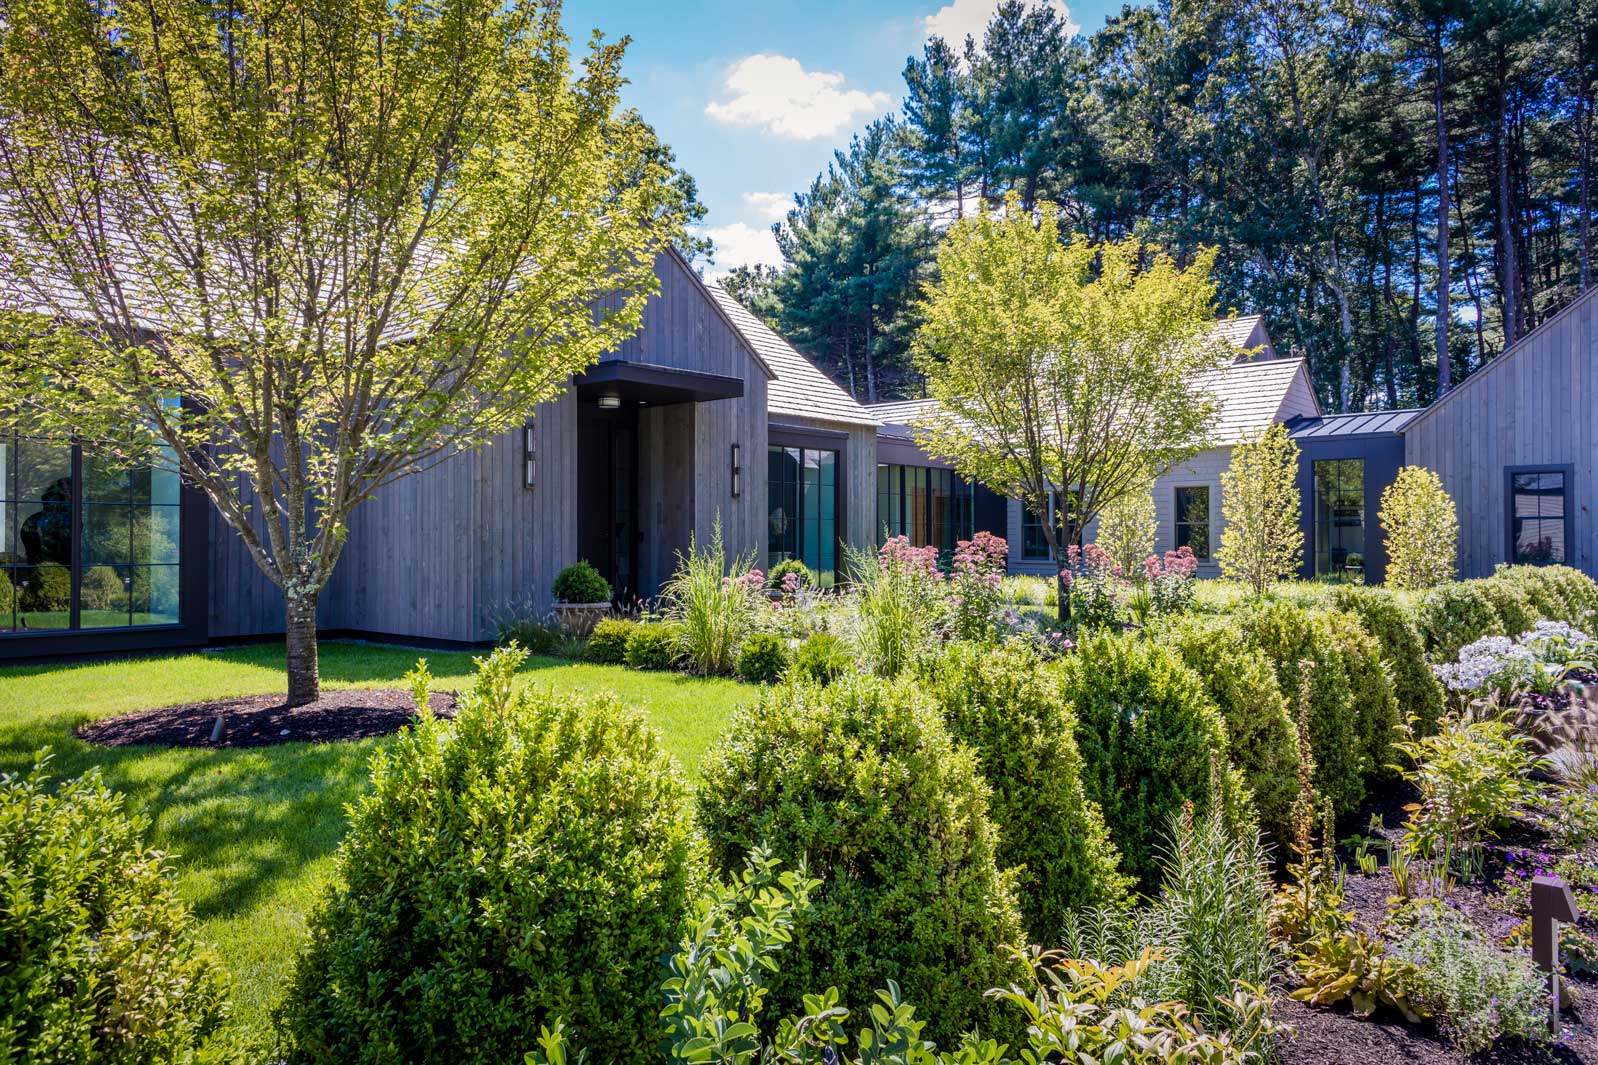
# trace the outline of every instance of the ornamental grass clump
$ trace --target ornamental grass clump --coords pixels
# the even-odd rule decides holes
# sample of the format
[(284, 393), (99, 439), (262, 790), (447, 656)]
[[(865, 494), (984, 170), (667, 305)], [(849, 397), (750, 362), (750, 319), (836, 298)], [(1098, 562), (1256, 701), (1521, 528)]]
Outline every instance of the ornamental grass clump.
[(847, 1006), (863, 1009), (891, 979), (928, 1019), (928, 1036), (950, 1041), (971, 1027), (998, 1036), (1007, 1022), (983, 990), (1008, 984), (1021, 974), (1002, 948), (1025, 939), (1011, 884), (995, 862), (999, 844), (976, 752), (953, 739), (932, 702), (916, 686), (853, 675), (821, 688), (806, 683), (766, 689), (757, 705), (741, 711), (704, 763), (697, 793), (699, 819), (713, 870), (720, 876), (734, 876), (758, 848), (820, 880), (809, 911), (795, 922), (792, 944), (770, 981), (769, 1012), (800, 1014), (807, 996), (834, 985)]
[(723, 539), (721, 521), (718, 513), (709, 546), (701, 549), (696, 538), (691, 537), (688, 554), (678, 554), (678, 568), (663, 590), (666, 616), (678, 626), (684, 657), (695, 672), (708, 675), (730, 673), (737, 667), (737, 655), (745, 637), (752, 631), (763, 603), (764, 574), (753, 566), (753, 551), (729, 561)]
[(874, 555), (845, 546), (848, 562), (859, 590), (853, 636), (857, 651), (868, 669), (882, 677), (895, 677), (911, 663), (916, 655), (932, 645), (947, 606), (935, 546), (912, 547), (905, 535), (889, 538)]
[(1001, 868), (1015, 868), (1017, 893), (1030, 943), (1057, 943), (1070, 911), (1085, 907), (1120, 903), (1130, 883), (1118, 869), (1119, 853), (1109, 838), (1099, 806), (1088, 799), (1082, 781), (1083, 762), (1075, 740), (1077, 722), (1061, 697), (1056, 672), (1046, 668), (1039, 655), (1020, 644), (985, 650), (955, 643), (945, 656), (928, 662), (921, 682), (937, 705), (953, 737), (976, 751), (982, 776), (991, 789), (990, 814), (998, 830), (997, 859)]
[(191, 915), (179, 900), (168, 856), (145, 845), (146, 820), (126, 813), (123, 797), (105, 787), (97, 770), (53, 788), (47, 778), (48, 753), (25, 775), (0, 775), (0, 1062), (99, 1062), (115, 1064), (242, 1061), (223, 1029), (229, 1014), (228, 981), (217, 959), (200, 944)]
[(671, 951), (692, 894), (692, 824), (679, 771), (640, 714), (607, 695), (585, 698), (528, 690), (515, 682), (525, 653), (509, 648), (483, 659), (453, 723), (436, 720), (428, 709), (425, 661), (411, 677), (420, 722), (373, 755), (370, 788), (350, 809), (350, 827), (338, 853), (335, 878), (310, 918), (308, 936), (278, 1018), (288, 1062), (519, 1062), (542, 1027), (558, 1020), (601, 1062), (655, 1061), (662, 958)]

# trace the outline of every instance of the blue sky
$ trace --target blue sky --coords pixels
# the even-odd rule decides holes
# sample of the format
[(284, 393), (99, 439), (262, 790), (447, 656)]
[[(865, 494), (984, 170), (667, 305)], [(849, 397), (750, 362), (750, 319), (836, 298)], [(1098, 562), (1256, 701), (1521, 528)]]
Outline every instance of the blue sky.
[[(931, 28), (954, 40), (984, 25), (999, 0), (887, 0), (883, 2), (816, 0), (807, 3), (711, 2), (644, 0), (567, 0), (564, 21), (575, 42), (584, 42), (595, 27), (613, 38), (630, 34), (625, 101), (640, 110), (677, 152), (679, 163), (695, 176), (709, 212), (706, 225), (719, 246), (714, 274), (744, 262), (777, 260), (768, 226), (784, 214), (794, 192), (806, 188), (839, 147), (870, 120), (899, 107), (903, 92), (902, 72), (907, 56), (918, 55)], [(1122, 0), (1031, 0), (1052, 4), (1089, 33), (1122, 7)]]

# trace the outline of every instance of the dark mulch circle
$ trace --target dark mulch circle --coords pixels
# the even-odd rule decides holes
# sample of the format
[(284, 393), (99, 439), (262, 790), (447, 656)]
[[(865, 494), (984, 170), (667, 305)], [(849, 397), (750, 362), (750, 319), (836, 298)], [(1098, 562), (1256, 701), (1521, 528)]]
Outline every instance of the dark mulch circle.
[[(90, 722), (77, 729), (77, 736), (93, 744), (114, 747), (138, 745), (207, 748), (248, 748), (295, 742), (322, 742), (358, 740), (391, 734), (416, 720), (411, 693), (395, 689), (355, 689), (325, 692), (316, 702), (290, 709), (282, 694), (268, 694), (158, 708)], [(453, 717), (456, 701), (454, 693), (433, 693), (429, 704), (437, 717)], [(225, 715), (225, 730), (219, 742), (210, 741), (218, 713)]]

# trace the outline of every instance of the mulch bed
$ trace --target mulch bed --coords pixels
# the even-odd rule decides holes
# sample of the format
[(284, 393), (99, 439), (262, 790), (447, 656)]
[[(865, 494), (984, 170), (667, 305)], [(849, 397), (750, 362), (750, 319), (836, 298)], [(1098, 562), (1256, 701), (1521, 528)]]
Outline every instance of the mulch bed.
[[(1578, 1003), (1562, 1012), (1563, 1031), (1559, 1041), (1532, 1045), (1504, 1040), (1477, 1055), (1467, 1055), (1450, 1045), (1433, 1021), (1410, 1025), (1392, 1011), (1380, 1009), (1369, 1019), (1355, 1018), (1346, 1004), (1331, 1009), (1304, 1005), (1282, 995), (1272, 1004), (1275, 1019), (1293, 1026), (1297, 1035), (1280, 1046), (1279, 1065), (1394, 1065), (1412, 1062), (1424, 1065), (1598, 1065), (1598, 976), (1583, 974), (1563, 977), (1562, 984), (1577, 991)], [(1518, 823), (1490, 851), (1485, 877), (1480, 882), (1458, 885), (1449, 896), (1449, 903), (1497, 942), (1518, 919), (1502, 896), (1505, 851), (1517, 847), (1543, 848), (1541, 833), (1531, 825)], [(1375, 876), (1362, 875), (1345, 854), (1346, 872), (1344, 906), (1354, 914), (1356, 928), (1376, 935), (1397, 887), (1385, 862)], [(1386, 827), (1379, 835), (1392, 840), (1401, 836), (1402, 805), (1414, 796), (1395, 786), (1361, 812), (1361, 819), (1380, 812)]]
[[(314, 703), (290, 708), (282, 695), (269, 694), (165, 707), (89, 722), (77, 730), (77, 736), (92, 744), (114, 747), (141, 745), (204, 748), (246, 748), (288, 743), (348, 741), (388, 735), (417, 720), (410, 692), (394, 689), (355, 689), (326, 692)], [(454, 693), (432, 693), (430, 707), (441, 719), (453, 717), (456, 701)], [(225, 732), (218, 743), (210, 741), (217, 714), (225, 715)]]

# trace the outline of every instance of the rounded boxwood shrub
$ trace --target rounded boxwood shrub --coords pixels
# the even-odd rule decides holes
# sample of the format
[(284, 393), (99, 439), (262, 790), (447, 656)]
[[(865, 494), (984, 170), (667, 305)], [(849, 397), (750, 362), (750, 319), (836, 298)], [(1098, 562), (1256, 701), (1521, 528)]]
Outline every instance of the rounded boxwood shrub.
[(77, 1062), (138, 1063), (235, 1060), (240, 1056), (221, 1029), (228, 1014), (227, 980), (216, 959), (200, 946), (191, 917), (178, 899), (166, 856), (143, 843), (146, 822), (125, 812), (123, 797), (105, 788), (96, 769), (51, 791), (46, 759), (25, 775), (0, 776), (0, 1040), (0, 1060), (11, 1062)]
[(1200, 814), (1208, 811), (1212, 794), (1211, 771), (1213, 758), (1224, 763), (1228, 742), (1222, 718), (1204, 690), (1203, 682), (1172, 652), (1139, 636), (1105, 632), (1083, 635), (1075, 653), (1062, 658), (1059, 668), (1061, 690), (1077, 721), (1076, 739), (1084, 761), (1083, 779), (1088, 797), (1099, 805), (1112, 838), (1121, 850), (1123, 867), (1145, 890), (1156, 885), (1160, 870), (1159, 849), (1174, 819), (1189, 800)]
[(740, 650), (738, 665), (739, 672), (743, 679), (751, 683), (771, 684), (780, 680), (789, 665), (789, 654), (786, 641), (777, 635), (769, 633), (756, 633), (746, 638)]
[(816, 587), (815, 573), (800, 559), (786, 559), (779, 562), (767, 572), (766, 586), (773, 590), (782, 590), (785, 578), (790, 574), (798, 575), (801, 587)]
[(823, 686), (854, 671), (854, 660), (845, 642), (834, 634), (826, 632), (813, 633), (803, 641), (795, 655), (792, 667), (793, 672), (806, 677)]
[(628, 632), (624, 656), (625, 664), (635, 669), (656, 670), (670, 670), (678, 667), (685, 659), (681, 629), (674, 622), (639, 622)]
[(22, 611), (47, 613), (68, 611), (70, 606), (70, 577), (67, 567), (56, 564), (44, 564), (29, 570), (21, 570), (24, 579), (20, 590), (18, 607)]
[(585, 655), (589, 661), (601, 664), (619, 665), (625, 663), (627, 642), (639, 623), (628, 619), (609, 618), (598, 621), (588, 639)]
[(1535, 622), (1542, 616), (1523, 589), (1514, 582), (1496, 577), (1491, 577), (1474, 582), (1491, 605), (1499, 620), (1500, 627), (1506, 635), (1516, 636), (1530, 630)]
[(1284, 602), (1265, 603), (1235, 616), (1242, 630), (1271, 663), (1283, 692), (1295, 707), (1299, 696), (1301, 659), (1314, 661), (1310, 694), (1310, 738), (1316, 764), (1314, 782), (1319, 793), (1332, 802), (1339, 816), (1356, 810), (1365, 797), (1367, 780), (1386, 774), (1394, 759), (1392, 745), (1399, 715), (1397, 701), (1381, 657), (1380, 645), (1353, 615), (1337, 610), (1321, 609), (1307, 610)]
[(1457, 659), (1458, 650), (1486, 635), (1506, 635), (1498, 613), (1478, 581), (1461, 581), (1438, 586), (1427, 591), (1416, 600), (1415, 611), (1417, 624), (1425, 641), (1428, 657), (1435, 662), (1451, 662)]
[(612, 594), (611, 586), (589, 561), (581, 560), (562, 569), (557, 575), (552, 585), (552, 594), (557, 602), (583, 604), (609, 602)]
[(823, 688), (804, 684), (767, 688), (757, 706), (739, 711), (719, 745), (706, 757), (697, 791), (699, 819), (716, 872), (730, 878), (755, 846), (765, 845), (790, 869), (803, 863), (821, 882), (770, 979), (766, 1016), (803, 1013), (802, 996), (836, 985), (845, 1007), (869, 1009), (888, 980), (895, 980), (934, 1040), (949, 1042), (973, 1026), (992, 1036), (1014, 1021), (982, 993), (1021, 975), (1003, 947), (1023, 940), (1015, 898), (995, 862), (996, 837), (974, 751), (952, 740), (936, 709), (915, 687), (856, 675)]
[(608, 694), (582, 699), (514, 687), (514, 674), (525, 655), (500, 649), (483, 663), (452, 724), (425, 716), (372, 759), (370, 790), (351, 807), (350, 827), (338, 853), (336, 880), (316, 908), (279, 1019), (289, 1062), (519, 1062), (544, 1027), (563, 1019), (572, 1040), (600, 1061), (655, 1061), (663, 956), (671, 951), (690, 897), (691, 817), (677, 769), (641, 717)]
[(1427, 662), (1424, 642), (1410, 612), (1393, 593), (1383, 588), (1343, 584), (1336, 590), (1335, 603), (1337, 608), (1357, 617), (1366, 631), (1376, 638), (1389, 671), (1401, 719), (1407, 719), (1412, 715), (1418, 719), (1418, 731), (1424, 735), (1432, 733), (1446, 706), (1446, 696), (1443, 686)]
[(1590, 634), (1598, 625), (1598, 584), (1585, 574), (1569, 566), (1500, 565), (1494, 578), (1510, 582), (1521, 589), (1542, 617), (1566, 622)]
[(1224, 617), (1189, 615), (1170, 619), (1158, 629), (1155, 638), (1171, 648), (1200, 677), (1211, 700), (1220, 711), (1226, 724), (1229, 759), (1248, 786), (1261, 827), (1279, 842), (1289, 838), (1291, 806), (1297, 793), (1297, 736), (1288, 703), (1269, 660), (1236, 625)]
[(1100, 808), (1087, 798), (1081, 777), (1083, 762), (1075, 741), (1076, 723), (1062, 699), (1055, 672), (1045, 669), (1037, 654), (1018, 645), (987, 650), (957, 642), (943, 658), (928, 663), (923, 684), (937, 704), (953, 737), (976, 750), (981, 774), (992, 790), (988, 808), (999, 834), (997, 859), (1001, 868), (1016, 869), (1016, 892), (1030, 943), (1060, 944), (1071, 910), (1115, 904), (1122, 900), (1129, 885), (1118, 869), (1120, 855), (1110, 841)]

